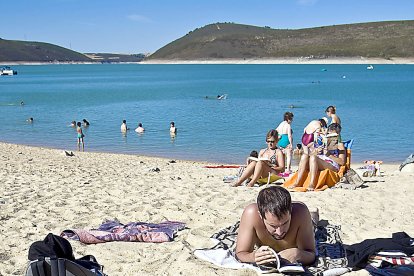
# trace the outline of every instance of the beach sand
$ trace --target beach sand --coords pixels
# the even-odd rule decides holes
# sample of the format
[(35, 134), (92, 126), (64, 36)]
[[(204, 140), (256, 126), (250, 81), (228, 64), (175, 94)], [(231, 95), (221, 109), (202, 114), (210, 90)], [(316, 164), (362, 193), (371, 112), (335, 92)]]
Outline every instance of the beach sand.
[[(97, 227), (103, 220), (116, 218), (125, 223), (133, 221), (159, 222), (165, 219), (186, 222), (188, 229), (179, 232), (174, 242), (160, 244), (116, 242), (96, 245), (83, 245), (75, 241), (71, 241), (76, 257), (91, 254), (105, 267), (104, 271), (110, 275), (256, 275), (254, 271), (222, 269), (195, 258), (191, 253), (194, 249), (212, 246), (209, 236), (220, 229), (233, 224), (239, 219), (244, 207), (255, 200), (260, 188), (232, 188), (222, 182), (222, 177), (236, 173), (237, 169), (205, 169), (204, 163), (178, 160), (173, 164), (167, 159), (104, 153), (75, 153), (75, 157), (67, 157), (62, 150), (50, 149), (0, 143), (0, 275), (23, 275), (27, 264), (28, 248), (32, 242), (43, 239), (49, 232), (59, 235), (65, 229)], [(293, 199), (303, 201), (310, 207), (319, 207), (320, 218), (342, 227), (342, 239), (345, 244), (353, 244), (369, 238), (390, 237), (393, 232), (404, 231), (414, 237), (414, 225), (413, 174), (402, 174), (397, 171), (398, 165), (383, 164), (384, 177), (372, 177), (363, 189), (351, 190), (339, 189), (308, 193), (292, 193)], [(353, 275), (369, 275), (363, 271), (349, 273)], [(150, 172), (155, 168), (159, 168), (161, 172)]]

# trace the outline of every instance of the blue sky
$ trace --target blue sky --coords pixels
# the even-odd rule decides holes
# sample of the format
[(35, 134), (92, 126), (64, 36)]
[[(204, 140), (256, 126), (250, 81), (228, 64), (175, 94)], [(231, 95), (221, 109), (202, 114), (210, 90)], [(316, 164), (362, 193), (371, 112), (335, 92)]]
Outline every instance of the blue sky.
[(153, 52), (170, 42), (181, 37), (190, 31), (211, 23), (222, 22), (232, 22), (260, 26), (269, 26), (273, 28), (292, 29), (340, 24), (394, 20), (414, 20), (414, 0), (245, 0), (118, 0), (9, 0), (1, 2), (0, 9), (2, 23), (0, 27), (0, 38), (6, 39), (38, 41), (51, 43), (81, 52), (139, 53)]

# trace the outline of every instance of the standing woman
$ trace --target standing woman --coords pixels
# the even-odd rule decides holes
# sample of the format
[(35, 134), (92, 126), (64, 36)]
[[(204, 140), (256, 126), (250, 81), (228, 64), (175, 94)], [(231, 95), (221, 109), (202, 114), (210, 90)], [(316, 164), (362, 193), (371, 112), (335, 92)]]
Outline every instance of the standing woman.
[(286, 156), (286, 168), (282, 176), (285, 177), (285, 176), (289, 176), (291, 172), (291, 168), (292, 150), (293, 141), (291, 125), (294, 116), (293, 113), (289, 112), (285, 112), (284, 117), (284, 121), (282, 121), (276, 129), (279, 135), (279, 140), (277, 145), (282, 151)]
[(334, 124), (335, 123), (341, 125), (341, 121), (337, 114), (336, 113), (336, 107), (332, 106), (330, 106), (326, 108), (326, 114), (331, 120), (330, 124)]
[(233, 184), (234, 187), (239, 186), (246, 180), (250, 178), (250, 180), (247, 184), (248, 187), (252, 187), (256, 182), (259, 178), (268, 177), (270, 173), (276, 175), (284, 169), (284, 161), (283, 154), (277, 146), (278, 140), (278, 132), (273, 129), (267, 133), (266, 138), (267, 148), (263, 149), (259, 152), (259, 160), (250, 162), (245, 169), (239, 180)]
[(311, 121), (305, 128), (304, 131), (302, 138), (302, 143), (303, 153), (306, 154), (310, 154), (310, 150), (314, 149), (315, 147), (315, 142), (317, 142), (317, 139), (320, 134), (325, 134), (325, 130), (327, 126), (328, 119), (325, 117), (322, 118), (318, 120), (316, 120)]
[(81, 125), (81, 122), (77, 122), (77, 130), (76, 128), (77, 134), (77, 139), (78, 151), (80, 151), (80, 144), (82, 144), (82, 151), (84, 151), (84, 136)]

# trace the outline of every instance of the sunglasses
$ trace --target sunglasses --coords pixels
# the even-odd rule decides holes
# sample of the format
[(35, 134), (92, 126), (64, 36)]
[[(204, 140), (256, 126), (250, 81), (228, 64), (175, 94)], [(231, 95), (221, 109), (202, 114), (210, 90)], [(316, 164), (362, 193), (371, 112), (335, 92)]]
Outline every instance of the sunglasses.
[(266, 140), (267, 143), (275, 143), (277, 141), (273, 140)]

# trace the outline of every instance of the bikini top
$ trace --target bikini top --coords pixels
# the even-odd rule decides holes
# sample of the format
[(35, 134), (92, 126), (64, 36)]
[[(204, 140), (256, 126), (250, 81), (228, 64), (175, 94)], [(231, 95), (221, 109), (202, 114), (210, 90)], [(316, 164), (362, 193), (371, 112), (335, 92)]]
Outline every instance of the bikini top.
[[(273, 155), (269, 157), (269, 160), (272, 165), (277, 165), (277, 157), (276, 155), (277, 151), (277, 147), (274, 151)], [(265, 152), (269, 150), (269, 148), (266, 148)]]

